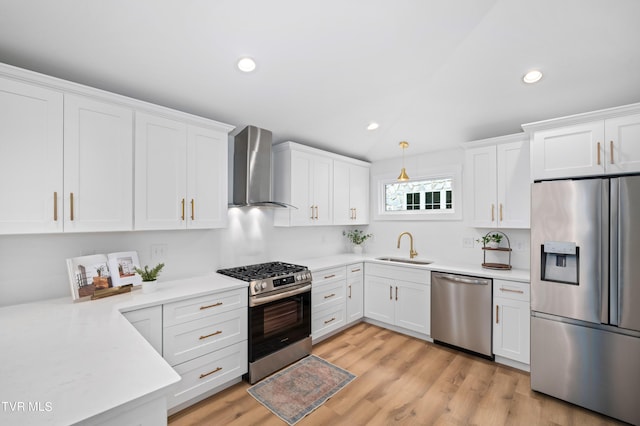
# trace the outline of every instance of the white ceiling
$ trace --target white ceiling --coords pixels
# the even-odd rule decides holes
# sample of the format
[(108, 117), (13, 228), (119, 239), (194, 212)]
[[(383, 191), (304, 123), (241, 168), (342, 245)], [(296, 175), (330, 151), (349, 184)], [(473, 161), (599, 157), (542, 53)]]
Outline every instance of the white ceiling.
[[(240, 129), (249, 123), (274, 131), (274, 142), (291, 140), (372, 161), (400, 156), (399, 140), (411, 142), (406, 156), (456, 146), (461, 142), (518, 132), (524, 123), (640, 101), (640, 0), (325, 0), (321, 1), (283, 0), (0, 0), (0, 61), (232, 124)], [(255, 73), (245, 75), (235, 68), (238, 58), (251, 55), (258, 63)], [(544, 79), (536, 85), (524, 85), (520, 77), (532, 67), (544, 71)], [(365, 130), (370, 120), (381, 123), (377, 131)]]

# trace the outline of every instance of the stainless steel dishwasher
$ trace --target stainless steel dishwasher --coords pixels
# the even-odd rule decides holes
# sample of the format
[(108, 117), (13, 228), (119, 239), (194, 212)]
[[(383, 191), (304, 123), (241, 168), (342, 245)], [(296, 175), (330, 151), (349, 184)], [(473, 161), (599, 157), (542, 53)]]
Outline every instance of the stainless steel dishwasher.
[(431, 336), (436, 342), (454, 346), (493, 359), (492, 346), (492, 280), (483, 278), (438, 272), (431, 272)]

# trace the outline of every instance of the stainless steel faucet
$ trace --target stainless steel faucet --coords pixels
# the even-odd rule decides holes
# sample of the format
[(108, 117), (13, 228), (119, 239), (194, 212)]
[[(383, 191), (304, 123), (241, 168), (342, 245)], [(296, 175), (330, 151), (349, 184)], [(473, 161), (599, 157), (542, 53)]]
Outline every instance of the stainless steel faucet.
[(407, 235), (409, 236), (410, 240), (410, 259), (412, 259), (418, 255), (418, 253), (414, 250), (413, 241), (413, 237), (411, 233), (407, 232), (404, 232), (399, 235), (398, 239), (397, 248), (400, 248), (400, 244), (402, 236)]

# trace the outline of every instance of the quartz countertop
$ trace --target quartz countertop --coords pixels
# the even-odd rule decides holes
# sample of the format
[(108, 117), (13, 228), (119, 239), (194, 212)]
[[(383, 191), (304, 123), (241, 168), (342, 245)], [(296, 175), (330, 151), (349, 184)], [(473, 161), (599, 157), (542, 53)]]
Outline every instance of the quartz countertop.
[(213, 273), (206, 276), (172, 281), (160, 282), (157, 292), (144, 294), (138, 288), (128, 293), (97, 300), (73, 302), (69, 297), (0, 308), (0, 339), (2, 346), (0, 354), (0, 424), (23, 425), (67, 425), (83, 421), (132, 401), (165, 392), (168, 387), (179, 381), (180, 377), (123, 316), (123, 312), (220, 291), (247, 287), (247, 283)]

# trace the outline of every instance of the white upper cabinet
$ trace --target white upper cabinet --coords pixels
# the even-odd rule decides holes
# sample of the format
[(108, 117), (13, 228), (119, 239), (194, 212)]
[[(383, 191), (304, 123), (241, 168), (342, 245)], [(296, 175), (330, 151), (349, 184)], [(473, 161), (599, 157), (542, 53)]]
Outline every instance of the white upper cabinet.
[(135, 133), (135, 230), (156, 229), (214, 228), (225, 226), (227, 203), (226, 191), (227, 173), (227, 133), (220, 131), (188, 125), (183, 122), (159, 116), (138, 112), (136, 116)]
[(275, 226), (297, 226), (367, 224), (369, 220), (369, 163), (309, 147), (292, 142), (286, 142), (273, 146), (274, 194), (275, 201), (286, 203), (294, 206), (298, 209), (279, 209), (275, 211), (274, 222)]
[(531, 133), (531, 158), (532, 176), (534, 180), (559, 179), (564, 178), (640, 172), (640, 104), (633, 105), (523, 125), (526, 130)]
[(465, 193), (467, 209), (467, 219), (470, 226), (492, 228), (530, 228), (530, 193), (529, 150), (528, 143), (524, 135), (512, 135), (468, 143), (465, 153)]
[(133, 182), (133, 113), (131, 109), (74, 95), (64, 95), (64, 200), (63, 204), (65, 232), (116, 231), (132, 230), (133, 221), (132, 206)]
[(333, 165), (333, 217), (335, 225), (361, 225), (369, 223), (369, 166), (354, 164), (344, 161), (334, 160)]
[(59, 232), (63, 230), (62, 198), (63, 194), (63, 93), (7, 79), (0, 78), (0, 197), (2, 204), (0, 211), (0, 234)]

